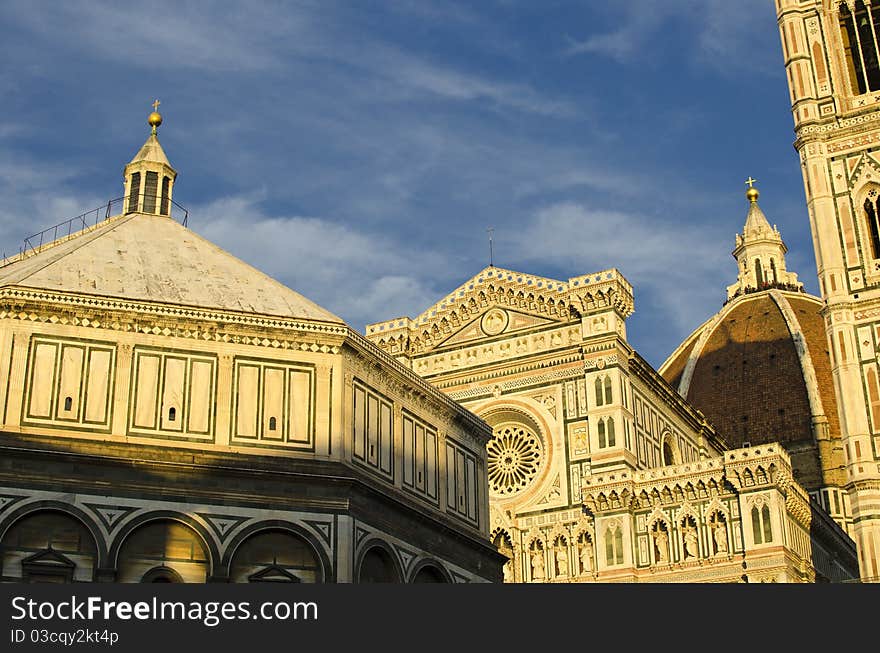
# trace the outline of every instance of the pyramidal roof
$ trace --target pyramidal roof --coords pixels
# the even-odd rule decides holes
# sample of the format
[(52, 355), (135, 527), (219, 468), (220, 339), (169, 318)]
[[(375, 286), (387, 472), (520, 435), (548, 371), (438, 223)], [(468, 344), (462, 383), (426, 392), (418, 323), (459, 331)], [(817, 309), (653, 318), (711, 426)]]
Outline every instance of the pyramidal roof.
[[(127, 196), (136, 208), (76, 234), (55, 241), (0, 267), (0, 288), (12, 286), (138, 301), (258, 314), (291, 319), (308, 319), (344, 324), (340, 318), (186, 228), (168, 215), (161, 214), (168, 201), (147, 203), (137, 189), (131, 190), (135, 172), (165, 164), (176, 177), (156, 136), (156, 128), (162, 121), (161, 115), (155, 112), (149, 117), (152, 133), (126, 168)], [(148, 204), (160, 212), (143, 210)]]
[(340, 318), (198, 235), (168, 216), (134, 213), (112, 218), (91, 231), (81, 233), (64, 242), (44, 248), (38, 253), (0, 268), (0, 287), (15, 286), (106, 297), (252, 313), (295, 319), (310, 319), (342, 323)]
[(156, 134), (151, 134), (144, 144), (128, 165), (144, 161), (148, 161), (163, 164), (172, 167), (162, 147), (157, 138)]

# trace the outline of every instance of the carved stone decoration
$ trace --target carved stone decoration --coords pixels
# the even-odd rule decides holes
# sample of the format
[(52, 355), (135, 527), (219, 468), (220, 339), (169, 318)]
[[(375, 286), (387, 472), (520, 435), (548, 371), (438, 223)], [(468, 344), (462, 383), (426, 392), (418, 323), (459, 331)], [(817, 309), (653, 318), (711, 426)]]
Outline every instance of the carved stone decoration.
[(682, 531), (683, 554), (685, 559), (695, 558), (699, 557), (698, 540), (698, 536), (696, 526), (692, 517), (686, 517), (681, 523)]
[(495, 308), (487, 312), (483, 317), (481, 321), (481, 327), (484, 333), (490, 336), (496, 335), (502, 333), (507, 327), (509, 320), (508, 313), (503, 310)]
[(710, 521), (714, 551), (716, 555), (725, 555), (728, 551), (728, 538), (726, 524), (723, 516), (720, 512), (716, 512), (712, 517)]
[(544, 457), (543, 444), (541, 438), (520, 424), (503, 424), (496, 429), (494, 437), (487, 445), (487, 463), (488, 477), (491, 494), (503, 497), (511, 496), (527, 488), (537, 475)]

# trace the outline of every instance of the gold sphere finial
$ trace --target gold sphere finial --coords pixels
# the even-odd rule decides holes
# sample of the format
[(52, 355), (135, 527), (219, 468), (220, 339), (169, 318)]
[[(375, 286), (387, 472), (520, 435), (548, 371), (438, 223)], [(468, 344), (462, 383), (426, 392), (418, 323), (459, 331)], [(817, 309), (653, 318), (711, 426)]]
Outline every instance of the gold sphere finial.
[(750, 176), (745, 182), (750, 188), (746, 191), (746, 196), (749, 201), (753, 203), (756, 202), (759, 196), (759, 191), (752, 186), (758, 181), (754, 179)]
[(162, 117), (160, 113), (158, 113), (158, 106), (160, 105), (160, 101), (157, 98), (152, 104), (154, 111), (149, 115), (148, 119), (148, 123), (152, 128), (152, 133), (156, 135), (157, 127), (162, 124)]

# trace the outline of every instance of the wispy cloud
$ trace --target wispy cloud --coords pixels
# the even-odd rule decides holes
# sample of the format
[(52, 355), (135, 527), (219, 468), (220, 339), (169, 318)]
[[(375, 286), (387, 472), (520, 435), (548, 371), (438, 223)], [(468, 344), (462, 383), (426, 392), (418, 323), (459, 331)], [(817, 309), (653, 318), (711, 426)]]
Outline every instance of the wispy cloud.
[[(564, 202), (544, 207), (536, 212), (531, 222), (521, 233), (516, 245), (518, 258), (525, 262), (547, 265), (551, 257), (556, 266), (571, 271), (572, 276), (615, 267), (635, 286), (636, 310), (651, 315), (650, 323), (666, 325), (660, 339), (649, 343), (668, 353), (691, 331), (722, 305), (725, 284), (732, 283), (737, 268), (731, 259), (730, 265), (718, 265), (729, 256), (728, 240), (718, 227), (688, 225), (631, 212), (595, 210), (578, 203)], [(646, 329), (643, 336), (653, 338), (660, 336)]]
[[(778, 73), (778, 68), (768, 56), (765, 42), (755, 36), (761, 33), (761, 26), (774, 20), (773, 6), (762, 0), (667, 0), (661, 3), (651, 2), (649, 8), (640, 3), (627, 3), (605, 13), (611, 28), (579, 38), (566, 35), (562, 53), (566, 56), (593, 54), (607, 57), (622, 63), (640, 63), (653, 62), (659, 49), (673, 47), (682, 51), (694, 64), (728, 73)], [(680, 39), (664, 38), (664, 32), (688, 35)]]

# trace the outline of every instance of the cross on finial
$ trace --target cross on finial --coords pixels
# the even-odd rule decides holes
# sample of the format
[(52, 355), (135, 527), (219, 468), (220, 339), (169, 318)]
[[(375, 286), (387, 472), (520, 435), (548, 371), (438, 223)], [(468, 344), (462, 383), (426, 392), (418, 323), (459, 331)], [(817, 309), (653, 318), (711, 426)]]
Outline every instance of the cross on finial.
[(158, 111), (158, 106), (161, 104), (159, 100), (157, 99), (152, 103), (152, 107), (154, 108), (154, 111)]
[(752, 188), (754, 183), (758, 182), (750, 176), (745, 182), (747, 185), (748, 183), (749, 188)]

